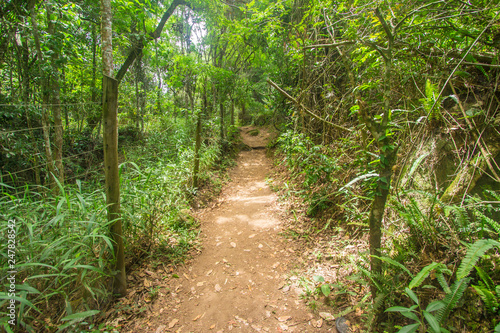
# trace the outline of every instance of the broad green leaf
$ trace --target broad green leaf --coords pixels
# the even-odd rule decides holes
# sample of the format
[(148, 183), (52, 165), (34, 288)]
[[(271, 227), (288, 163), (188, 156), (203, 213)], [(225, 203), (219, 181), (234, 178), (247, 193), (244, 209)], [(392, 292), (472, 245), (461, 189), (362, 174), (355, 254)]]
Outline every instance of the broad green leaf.
[(439, 333), (440, 331), (440, 326), (436, 318), (430, 313), (426, 311), (423, 311), (423, 315), (431, 327), (434, 332), (435, 333)]
[(393, 306), (395, 307), (391, 307), (385, 310), (384, 312), (409, 312), (410, 310), (410, 309), (405, 307), (399, 306)]
[(8, 295), (6, 294), (8, 293), (0, 293), (0, 299), (3, 299), (8, 300), (13, 299), (19, 301), (19, 302), (32, 308), (38, 312), (40, 312), (40, 311), (36, 306), (26, 299), (21, 297), (16, 296), (12, 297)]
[(323, 276), (314, 276), (313, 279), (315, 282), (323, 282), (325, 281)]
[(405, 288), (405, 291), (410, 298), (411, 298), (418, 306), (419, 302), (417, 295), (411, 290), (409, 288)]
[(69, 315), (61, 319), (61, 321), (78, 320), (82, 320), (88, 317), (98, 314), (101, 311), (95, 310), (91, 310), (89, 311), (81, 312)]
[(413, 324), (405, 326), (398, 331), (398, 333), (413, 333), (417, 331), (421, 324), (419, 323), (415, 323), (417, 324)]
[(409, 311), (411, 312), (400, 312), (401, 314), (402, 315), (408, 318), (418, 322), (419, 320), (418, 316), (413, 312)]
[(321, 286), (321, 290), (324, 296), (327, 297), (328, 297), (331, 291), (329, 284), (324, 284)]
[(427, 306), (426, 311), (431, 312), (438, 310), (446, 306), (446, 304), (442, 301), (435, 301), (433, 302), (432, 302)]

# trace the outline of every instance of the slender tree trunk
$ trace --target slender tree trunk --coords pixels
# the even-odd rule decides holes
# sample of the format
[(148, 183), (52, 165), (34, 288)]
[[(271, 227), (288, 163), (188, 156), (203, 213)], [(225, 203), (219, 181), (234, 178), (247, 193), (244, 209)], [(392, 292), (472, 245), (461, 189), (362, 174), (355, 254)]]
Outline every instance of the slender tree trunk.
[(224, 122), (225, 112), (224, 107), (224, 103), (221, 99), (220, 104), (220, 137), (221, 141), (223, 141), (225, 137)]
[(110, 0), (101, 0), (101, 9), (102, 21), (101, 26), (102, 46), (103, 68), (103, 125), (104, 159), (106, 190), (106, 194), (108, 209), (108, 220), (111, 224), (111, 233), (114, 245), (115, 267), (116, 273), (114, 277), (113, 291), (121, 296), (125, 296), (127, 287), (125, 268), (124, 247), (120, 209), (120, 196), (119, 181), (118, 158), (118, 137), (117, 118), (118, 96), (118, 81), (112, 78), (113, 59), (112, 54), (112, 21), (111, 4)]
[(233, 98), (231, 96), (231, 106), (230, 121), (230, 125), (233, 126), (235, 125), (235, 102)]
[[(92, 103), (98, 102), (97, 85), (97, 28), (95, 23), (91, 23), (92, 29), (92, 69), (90, 86), (91, 94), (91, 99)], [(95, 127), (99, 126), (97, 130), (96, 137), (100, 136), (99, 135), (100, 128), (100, 124), (102, 117), (102, 110), (96, 106), (92, 105), (88, 113), (87, 120), (87, 125), (91, 133), (92, 133)]]
[(193, 177), (193, 188), (198, 188), (199, 184), (198, 181), (200, 158), (201, 139), (202, 117), (202, 112), (198, 112), (197, 119), (197, 123), (195, 135), (195, 156), (194, 160)]
[[(21, 73), (22, 81), (22, 100), (24, 104), (28, 105), (30, 101), (30, 91), (29, 68), (28, 64), (29, 60), (29, 46), (27, 40), (27, 36), (23, 36), (21, 46), (18, 45), (18, 50), (20, 47), (22, 51), (19, 55), (20, 62), (19, 71)], [(39, 163), (39, 156), (36, 139), (33, 130), (32, 131), (33, 126), (32, 125), (30, 112), (28, 109), (25, 111), (26, 115), (26, 119), (29, 131), (31, 141), (36, 153), (33, 156), (33, 160), (35, 175), (35, 183), (42, 186), (41, 179)], [(14, 39), (15, 43), (17, 44), (16, 40)]]
[[(52, 93), (52, 113), (54, 120), (54, 129), (55, 135), (54, 144), (54, 152), (55, 166), (57, 170), (57, 176), (60, 183), (64, 186), (64, 169), (62, 157), (63, 147), (63, 128), (61, 112), (60, 85), (60, 75), (57, 63), (60, 51), (54, 47), (52, 47), (52, 51), (50, 59), (52, 71), (51, 83), (50, 85)], [(51, 20), (52, 10), (52, 5), (47, 4), (47, 10), (48, 32), (51, 36), (55, 34), (55, 23)]]
[(162, 84), (161, 75), (158, 62), (158, 42), (156, 38), (155, 41), (155, 53), (156, 67), (158, 84), (157, 91), (157, 112), (162, 113), (161, 96)]
[(139, 73), (140, 59), (136, 58), (135, 69), (135, 89), (136, 105), (136, 109), (135, 114), (134, 116), (133, 108), (130, 108), (129, 118), (132, 120), (137, 130), (139, 129), (139, 124), (138, 119), (139, 121), (140, 107), (140, 102), (139, 81)]
[(47, 164), (49, 184), (50, 189), (54, 192), (57, 191), (57, 187), (52, 179), (56, 177), (56, 173), (53, 160), (52, 154), (50, 137), (49, 118), (47, 107), (49, 103), (49, 91), (48, 78), (43, 75), (42, 66), (44, 59), (41, 49), (40, 37), (38, 29), (38, 23), (35, 8), (35, 0), (30, 0), (30, 15), (32, 26), (32, 32), (35, 43), (35, 47), (38, 59), (39, 72), (42, 76), (41, 80), (42, 84), (41, 86), (42, 94), (42, 123), (43, 137)]

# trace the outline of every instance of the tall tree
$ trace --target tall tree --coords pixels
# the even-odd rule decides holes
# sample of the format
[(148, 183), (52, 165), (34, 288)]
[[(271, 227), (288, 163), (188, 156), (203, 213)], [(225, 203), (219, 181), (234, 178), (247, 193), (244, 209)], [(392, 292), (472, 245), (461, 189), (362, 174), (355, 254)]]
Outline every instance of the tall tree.
[(123, 297), (126, 293), (127, 286), (125, 266), (124, 244), (120, 211), (120, 194), (118, 160), (118, 134), (117, 119), (118, 97), (118, 81), (113, 78), (112, 18), (111, 0), (101, 0), (101, 27), (102, 49), (103, 75), (103, 130), (104, 152), (105, 181), (108, 210), (108, 219), (111, 223), (111, 232), (114, 243), (115, 269), (113, 291)]

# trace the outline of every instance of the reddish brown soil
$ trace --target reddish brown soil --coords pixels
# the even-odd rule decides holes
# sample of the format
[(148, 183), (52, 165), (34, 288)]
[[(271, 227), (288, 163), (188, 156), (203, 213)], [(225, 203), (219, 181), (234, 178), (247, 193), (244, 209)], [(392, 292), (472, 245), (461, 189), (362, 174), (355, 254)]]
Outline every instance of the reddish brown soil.
[[(294, 244), (280, 235), (285, 221), (283, 212), (274, 193), (266, 183), (266, 177), (271, 167), (271, 161), (267, 158), (263, 149), (240, 152), (236, 167), (230, 173), (231, 181), (225, 186), (219, 199), (210, 207), (192, 214), (201, 222), (202, 252), (184, 267), (175, 272), (165, 272), (165, 276), (152, 276), (156, 282), (150, 282), (161, 287), (158, 297), (150, 305), (143, 317), (128, 321), (125, 327), (128, 332), (336, 332), (332, 322), (325, 322), (304, 303), (296, 283), (291, 283), (296, 277), (289, 271), (301, 268), (298, 258), (301, 254)], [(242, 128), (242, 141), (251, 147), (264, 147), (270, 134), (262, 130), (258, 136), (251, 136), (247, 134), (251, 128)], [(171, 277), (174, 273), (178, 278)]]

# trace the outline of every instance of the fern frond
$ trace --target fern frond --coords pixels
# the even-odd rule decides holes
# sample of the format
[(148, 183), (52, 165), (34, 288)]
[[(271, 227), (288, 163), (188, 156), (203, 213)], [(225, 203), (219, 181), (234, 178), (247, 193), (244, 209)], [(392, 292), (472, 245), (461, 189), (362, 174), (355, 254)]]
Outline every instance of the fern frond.
[(441, 265), (443, 265), (444, 264), (434, 262), (424, 267), (412, 280), (409, 285), (409, 289), (412, 289), (421, 285), (424, 281), (429, 275), (433, 269), (435, 269)]
[(424, 154), (417, 158), (411, 167), (409, 173), (408, 171), (407, 178), (410, 180), (413, 174), (425, 158), (429, 155), (430, 155), (430, 152), (428, 152)]
[(479, 240), (474, 243), (468, 250), (465, 257), (462, 261), (458, 269), (457, 274), (457, 280), (460, 280), (468, 276), (478, 261), (485, 252), (494, 247), (500, 247), (500, 242), (490, 239), (482, 239), (484, 240)]
[(498, 302), (494, 294), (489, 290), (485, 287), (481, 286), (472, 285), (476, 292), (478, 294), (485, 304), (487, 311), (493, 313), (496, 309), (498, 306)]
[(438, 311), (436, 318), (441, 325), (445, 323), (450, 313), (460, 300), (468, 286), (471, 279), (469, 278), (465, 278), (463, 279), (458, 279), (451, 287), (451, 292), (446, 295), (443, 301), (446, 305), (446, 306)]
[(400, 268), (406, 272), (409, 276), (413, 278), (413, 274), (403, 265), (400, 263), (389, 257), (383, 256), (381, 257), (373, 255), (371, 256), (374, 257), (380, 260), (388, 263), (396, 267)]
[(488, 290), (493, 291), (495, 290), (495, 286), (492, 279), (491, 278), (486, 272), (479, 267), (476, 266), (475, 268), (479, 276), (483, 282), (485, 286)]
[(483, 223), (488, 225), (490, 227), (499, 235), (500, 235), (500, 223), (483, 214), (483, 213), (479, 211), (475, 211), (475, 214), (480, 218)]
[(451, 291), (451, 290), (444, 276), (443, 272), (437, 272), (436, 275), (438, 281), (442, 288), (445, 293), (450, 293)]
[(387, 294), (383, 293), (379, 293), (373, 301), (372, 304), (372, 308), (371, 310), (375, 313), (377, 313), (380, 308), (384, 305), (384, 302), (387, 296)]

